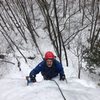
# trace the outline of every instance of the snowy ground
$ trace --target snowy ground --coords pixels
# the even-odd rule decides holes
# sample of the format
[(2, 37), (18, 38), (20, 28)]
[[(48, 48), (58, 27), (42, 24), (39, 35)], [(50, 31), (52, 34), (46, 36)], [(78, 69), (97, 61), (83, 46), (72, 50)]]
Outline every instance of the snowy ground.
[[(26, 74), (21, 72), (16, 71), (14, 74), (13, 72), (7, 75), (7, 76), (0, 80), (0, 100), (57, 100), (64, 100), (55, 82), (51, 81), (45, 81), (42, 79), (38, 79), (38, 82), (33, 84), (31, 84), (28, 86), (26, 85), (26, 81), (24, 75)], [(81, 80), (74, 78), (68, 78), (68, 83), (65, 82), (67, 81), (59, 81), (58, 77), (54, 80), (56, 80), (60, 87), (63, 92), (64, 96), (65, 96), (66, 100), (100, 100), (100, 88), (97, 87), (94, 83), (85, 81), (86, 80)], [(25, 72), (25, 69), (24, 70)]]
[[(28, 86), (26, 84), (25, 76), (29, 74), (29, 72), (34, 68), (32, 67), (36, 66), (41, 60), (37, 53), (35, 60), (28, 60), (28, 61), (27, 65), (23, 59), (19, 59), (21, 63), (21, 67), (22, 71), (20, 72), (18, 69), (16, 59), (12, 59), (12, 62), (15, 62), (15, 65), (11, 66), (11, 64), (10, 64), (6, 66), (9, 70), (9, 74), (7, 71), (5, 76), (1, 79), (0, 80), (0, 100), (64, 100), (55, 82), (51, 81), (44, 81), (40, 74), (38, 75), (37, 76), (37, 82)], [(71, 54), (68, 52), (69, 63), (69, 67), (66, 67), (66, 64), (62, 63), (64, 64), (65, 73), (67, 77), (68, 83), (65, 82), (67, 81), (59, 81), (59, 79), (58, 77), (55, 79), (59, 85), (66, 99), (67, 100), (100, 100), (100, 88), (96, 86), (96, 84), (90, 81), (80, 80), (74, 77), (77, 77), (77, 61), (75, 57)], [(44, 46), (45, 43), (44, 43), (42, 44), (41, 45), (41, 50), (43, 50), (42, 52), (45, 53), (45, 51), (47, 51), (49, 47), (51, 47), (50, 45), (47, 45), (47, 49), (46, 49), (44, 50)], [(30, 52), (24, 52), (25, 56), (27, 57), (31, 55)], [(53, 51), (52, 47), (51, 49)], [(20, 54), (15, 54), (18, 55)], [(30, 51), (32, 52), (34, 51)]]

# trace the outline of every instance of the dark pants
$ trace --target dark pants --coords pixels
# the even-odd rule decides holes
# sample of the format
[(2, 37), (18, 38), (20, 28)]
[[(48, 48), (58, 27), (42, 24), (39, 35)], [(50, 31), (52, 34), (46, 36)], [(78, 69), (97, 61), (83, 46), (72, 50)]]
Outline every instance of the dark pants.
[(58, 73), (53, 74), (55, 75), (50, 76), (42, 74), (42, 75), (45, 81), (46, 80), (50, 80), (55, 77), (58, 76)]

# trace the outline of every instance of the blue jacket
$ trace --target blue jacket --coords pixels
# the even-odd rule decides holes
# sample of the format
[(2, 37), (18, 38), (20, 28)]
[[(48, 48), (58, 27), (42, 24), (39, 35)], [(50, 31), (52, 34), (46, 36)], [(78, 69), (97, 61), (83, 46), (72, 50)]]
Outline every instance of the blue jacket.
[(45, 80), (45, 77), (48, 78), (50, 78), (50, 79), (58, 75), (59, 73), (61, 77), (62, 76), (64, 75), (64, 71), (61, 63), (59, 62), (55, 59), (54, 59), (52, 67), (47, 67), (46, 62), (45, 60), (44, 60), (35, 67), (30, 73), (30, 79), (32, 76), (36, 76), (40, 71), (43, 76)]

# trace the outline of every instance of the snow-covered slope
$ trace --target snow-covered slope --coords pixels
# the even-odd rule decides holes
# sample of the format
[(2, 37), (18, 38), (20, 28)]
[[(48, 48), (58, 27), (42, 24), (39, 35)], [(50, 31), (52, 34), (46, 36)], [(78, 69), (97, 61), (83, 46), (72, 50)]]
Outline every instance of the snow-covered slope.
[[(64, 100), (64, 99), (61, 94), (58, 87), (54, 81), (44, 81), (40, 73), (39, 75), (38, 73), (37, 77), (36, 77), (38, 82), (35, 83), (28, 86), (27, 86), (25, 78), (26, 74), (27, 76), (31, 70), (41, 61), (41, 57), (37, 55), (35, 59), (31, 61), (32, 60), (28, 60), (28, 64), (27, 62), (26, 64), (23, 58), (20, 58), (21, 66), (21, 71), (18, 70), (17, 64), (11, 66), (11, 64), (7, 65), (8, 70), (9, 68), (9, 73), (7, 72), (5, 76), (1, 79), (0, 80), (0, 100), (57, 100)], [(100, 88), (95, 85), (96, 84), (90, 81), (91, 80), (87, 81), (80, 79), (80, 80), (74, 77), (77, 77), (77, 70), (74, 69), (77, 69), (77, 60), (75, 60), (76, 58), (68, 52), (68, 55), (70, 59), (69, 62), (69, 67), (65, 67), (67, 66), (64, 64), (63, 65), (68, 82), (67, 84), (66, 81), (59, 81), (59, 77), (58, 77), (55, 79), (56, 81), (59, 85), (62, 91), (64, 96), (65, 96), (66, 100), (100, 100)], [(16, 63), (16, 59), (15, 61), (12, 57), (12, 62), (14, 62)], [(24, 54), (29, 55), (27, 52)], [(49, 48), (48, 46), (47, 50)], [(41, 48), (43, 49), (42, 46)], [(71, 59), (72, 58), (74, 59)]]
[[(6, 72), (5, 77), (4, 75), (2, 79), (0, 79), (0, 100), (57, 100), (64, 100), (64, 99), (61, 94), (58, 87), (54, 81), (44, 81), (40, 73), (39, 75), (38, 73), (37, 77), (36, 77), (38, 82), (35, 83), (28, 86), (27, 86), (25, 78), (26, 75), (29, 75), (29, 73), (41, 60), (41, 59), (40, 55), (37, 54), (35, 59), (31, 61), (32, 60), (28, 60), (28, 64), (27, 62), (26, 64), (23, 58), (19, 58), (21, 65), (21, 71), (19, 71), (17, 63), (15, 58), (13, 58), (13, 55), (11, 61), (15, 63), (15, 65), (7, 64), (6, 66), (8, 71), (10, 72)], [(86, 81), (81, 79), (80, 80), (74, 77), (77, 77), (77, 58), (69, 52), (68, 53), (69, 63), (69, 67), (66, 67), (66, 65), (64, 59), (63, 60), (63, 65), (68, 82), (67, 84), (66, 81), (59, 81), (59, 77), (58, 77), (55, 79), (56, 81), (59, 85), (62, 91), (64, 96), (65, 96), (66, 100), (100, 100), (100, 88), (95, 85), (96, 84), (90, 81)], [(45, 51), (42, 51), (44, 55), (44, 53), (49, 50), (50, 44), (49, 45), (46, 41), (47, 48), (44, 50), (44, 49), (44, 45), (41, 45), (41, 50), (43, 50)], [(35, 51), (31, 51), (32, 54), (31, 55), (29, 51), (24, 51), (25, 56), (27, 57), (36, 53)], [(20, 56), (17, 51), (16, 54), (16, 55)], [(50, 50), (54, 51), (53, 50), (52, 47)]]
[[(63, 98), (56, 84), (52, 81), (45, 81), (43, 80), (40, 82), (35, 83), (28, 86), (27, 87), (26, 82), (24, 78), (7, 78), (0, 80), (0, 100), (57, 100), (55, 99), (59, 100), (63, 100)], [(89, 83), (87, 83), (84, 81), (76, 79), (68, 79), (68, 83), (66, 84), (65, 80), (64, 82), (60, 81), (58, 79), (56, 80), (60, 87), (63, 92), (64, 96), (65, 96), (66, 100), (100, 100), (100, 89), (97, 89), (93, 84)]]
[[(12, 69), (9, 74), (7, 74), (4, 78), (0, 80), (0, 100), (57, 100), (64, 100), (58, 88), (58, 87), (54, 81), (44, 81), (41, 76), (40, 73), (37, 77), (37, 81), (39, 81), (33, 84), (29, 84), (31, 85), (27, 86), (25, 78), (25, 75), (27, 75), (27, 71), (28, 72), (32, 69), (24, 65), (21, 72), (18, 71), (17, 67)], [(59, 77), (55, 78), (57, 79), (54, 79), (59, 85), (66, 99), (67, 100), (100, 100), (100, 88), (99, 88), (92, 82), (88, 81), (88, 82), (84, 80), (80, 80), (75, 78), (67, 78), (68, 82), (67, 84), (66, 81), (59, 81)]]

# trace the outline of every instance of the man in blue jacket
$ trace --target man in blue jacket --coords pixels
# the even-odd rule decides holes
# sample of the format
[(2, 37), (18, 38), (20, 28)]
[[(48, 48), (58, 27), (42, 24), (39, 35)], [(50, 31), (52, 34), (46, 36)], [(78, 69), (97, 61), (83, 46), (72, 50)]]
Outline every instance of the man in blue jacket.
[(58, 74), (60, 75), (60, 80), (65, 80), (65, 76), (63, 68), (61, 63), (56, 60), (54, 54), (52, 52), (48, 51), (49, 52), (46, 52), (44, 60), (40, 63), (31, 71), (29, 76), (32, 82), (36, 82), (36, 78), (35, 78), (38, 73), (41, 72), (42, 75), (45, 80), (50, 80), (55, 77), (59, 75)]

